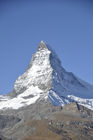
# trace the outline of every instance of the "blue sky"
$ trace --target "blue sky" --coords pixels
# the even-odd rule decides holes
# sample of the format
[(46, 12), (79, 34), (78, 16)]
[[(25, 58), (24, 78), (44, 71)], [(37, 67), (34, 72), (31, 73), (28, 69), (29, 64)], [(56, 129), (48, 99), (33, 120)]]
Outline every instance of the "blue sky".
[(93, 75), (92, 77), (93, 69), (93, 13), (93, 4), (92, 0), (0, 0), (0, 94), (6, 93), (10, 92), (13, 88), (13, 84), (17, 77), (23, 73), (27, 67), (30, 61), (32, 55), (37, 49), (38, 43), (42, 40), (46, 41), (55, 50), (62, 62), (62, 64), (67, 71), (71, 71), (79, 77), (93, 84)]

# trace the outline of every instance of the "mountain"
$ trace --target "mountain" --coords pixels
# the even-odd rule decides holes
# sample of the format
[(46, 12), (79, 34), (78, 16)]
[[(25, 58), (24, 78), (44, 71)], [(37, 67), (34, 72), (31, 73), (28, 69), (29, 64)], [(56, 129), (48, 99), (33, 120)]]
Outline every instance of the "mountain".
[(23, 75), (19, 76), (17, 80), (15, 82), (13, 91), (8, 95), (6, 96), (0, 96), (0, 109), (6, 109), (10, 108), (14, 109), (18, 109), (25, 106), (33, 104), (38, 101), (42, 100), (46, 100), (49, 99), (51, 103), (55, 106), (63, 106), (66, 104), (73, 102), (77, 102), (77, 103), (86, 107), (92, 110), (93, 110), (93, 86), (75, 76), (73, 73), (69, 72), (66, 71), (61, 64), (61, 63), (58, 57), (53, 49), (47, 44), (42, 41), (41, 41), (36, 52), (32, 57), (32, 59), (27, 69), (24, 73)]
[(93, 140), (93, 96), (93, 86), (75, 76), (74, 74), (65, 70), (62, 65), (54, 50), (48, 45), (42, 41), (41, 41), (35, 54), (33, 55), (30, 63), (24, 74), (18, 77), (14, 84), (14, 88), (12, 92), (6, 95), (0, 95), (0, 140)]

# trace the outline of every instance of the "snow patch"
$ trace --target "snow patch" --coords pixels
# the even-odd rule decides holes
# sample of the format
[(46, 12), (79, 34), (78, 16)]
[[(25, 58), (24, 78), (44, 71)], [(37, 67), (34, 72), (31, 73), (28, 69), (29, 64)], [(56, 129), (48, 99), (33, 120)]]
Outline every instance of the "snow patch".
[(85, 99), (77, 97), (73, 95), (69, 95), (67, 96), (69, 100), (70, 99), (74, 101), (72, 102), (76, 102), (81, 105), (84, 106), (89, 109), (93, 110), (93, 99)]
[[(0, 103), (0, 109), (9, 109), (7, 108), (14, 109), (19, 109), (21, 107), (26, 106), (32, 104), (34, 104), (40, 97), (40, 93), (42, 93), (42, 89), (41, 91), (36, 85), (36, 87), (32, 86), (31, 87), (21, 94), (16, 97), (12, 99), (10, 99), (6, 97), (6, 99), (4, 96), (4, 101), (3, 99)], [(29, 98), (23, 98), (29, 96), (30, 95), (33, 95), (33, 97)]]

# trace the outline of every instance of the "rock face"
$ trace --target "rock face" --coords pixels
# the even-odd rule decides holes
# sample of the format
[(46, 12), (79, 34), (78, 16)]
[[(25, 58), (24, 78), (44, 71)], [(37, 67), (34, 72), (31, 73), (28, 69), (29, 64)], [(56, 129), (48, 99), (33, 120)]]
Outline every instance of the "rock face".
[(76, 102), (90, 109), (93, 109), (93, 86), (87, 83), (76, 77), (73, 73), (69, 72), (66, 71), (61, 65), (61, 63), (59, 59), (54, 50), (51, 49), (51, 47), (42, 41), (41, 41), (38, 47), (38, 48), (37, 52), (33, 55), (30, 63), (27, 69), (24, 73), (23, 75), (19, 76), (17, 80), (15, 82), (13, 92), (11, 92), (10, 96), (0, 96), (0, 101), (1, 99), (0, 105), (0, 109), (8, 108), (17, 109), (18, 109), (37, 102), (38, 101), (43, 100), (41, 99), (45, 100), (49, 99), (51, 103), (55, 106), (64, 106), (64, 105), (72, 102)]
[(33, 87), (37, 86), (42, 90), (46, 91), (45, 92), (49, 91), (49, 90), (52, 86), (51, 80), (52, 76), (51, 77), (52, 73), (52, 70), (49, 59), (50, 55), (51, 52), (48, 49), (46, 45), (42, 42), (39, 45), (38, 50), (32, 57), (31, 63), (29, 65), (29, 67), (28, 67), (26, 72), (21, 76), (17, 79), (14, 85), (14, 90), (17, 94), (21, 93), (27, 89), (32, 86), (35, 86)]

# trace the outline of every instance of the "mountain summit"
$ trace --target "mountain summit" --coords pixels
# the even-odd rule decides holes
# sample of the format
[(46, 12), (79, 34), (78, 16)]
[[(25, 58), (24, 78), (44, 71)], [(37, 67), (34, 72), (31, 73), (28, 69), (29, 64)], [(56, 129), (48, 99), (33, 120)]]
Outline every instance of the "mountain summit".
[(61, 62), (53, 49), (48, 45), (45, 42), (41, 41), (35, 54), (33, 54), (31, 61), (26, 71), (20, 76), (18, 78), (15, 82), (13, 91), (9, 95), (5, 96), (0, 96), (0, 109), (10, 109), (8, 108), (15, 109), (19, 109), (19, 108), (27, 106), (43, 100), (47, 101), (48, 100), (55, 106), (63, 106), (72, 102), (75, 102), (88, 108), (93, 110), (93, 86), (76, 77), (73, 73), (69, 72), (68, 72), (61, 66)]

